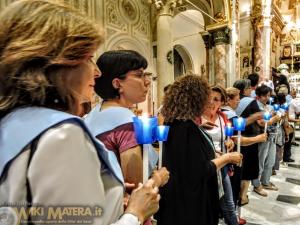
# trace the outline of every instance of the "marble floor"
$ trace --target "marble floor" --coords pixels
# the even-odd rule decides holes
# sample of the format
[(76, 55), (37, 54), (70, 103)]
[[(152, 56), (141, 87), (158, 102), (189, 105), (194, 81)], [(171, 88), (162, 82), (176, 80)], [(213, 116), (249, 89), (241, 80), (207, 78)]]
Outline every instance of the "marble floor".
[[(249, 186), (248, 195), (250, 200), (249, 204), (241, 208), (242, 217), (247, 220), (247, 224), (258, 225), (300, 225), (300, 147), (296, 147), (294, 146), (292, 150), (292, 158), (296, 160), (293, 167), (286, 165), (281, 164), (281, 168), (277, 173), (277, 175), (271, 177), (271, 181), (279, 188), (279, 191), (268, 191), (268, 197), (263, 197), (257, 194), (252, 191), (253, 187)], [(300, 138), (300, 131), (298, 130), (296, 134), (297, 139)], [(297, 142), (300, 143), (299, 139)]]

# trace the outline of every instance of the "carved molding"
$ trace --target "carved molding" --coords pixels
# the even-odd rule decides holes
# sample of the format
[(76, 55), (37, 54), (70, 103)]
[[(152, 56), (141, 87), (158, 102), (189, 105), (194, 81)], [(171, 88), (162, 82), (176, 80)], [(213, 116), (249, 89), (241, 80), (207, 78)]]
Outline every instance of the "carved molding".
[(174, 14), (175, 8), (181, 5), (183, 1), (181, 0), (148, 0), (148, 3), (153, 4), (157, 10), (158, 11), (158, 15), (169, 15), (173, 16)]
[(274, 15), (273, 20), (272, 18), (271, 25), (272, 29), (275, 33), (277, 35), (281, 35), (282, 31), (282, 30), (284, 27), (285, 26), (283, 18), (278, 7), (273, 2), (272, 9), (272, 15)]
[(120, 14), (118, 8), (118, 1), (114, 0), (110, 1), (107, 1), (106, 4), (106, 14), (105, 14), (107, 26), (111, 26), (118, 29), (124, 31), (122, 32), (126, 32), (128, 30), (126, 25), (122, 19), (120, 18)]
[(140, 16), (142, 15), (140, 12), (140, 8), (138, 4), (138, 1), (130, 0), (121, 0), (117, 1), (119, 2), (118, 8), (120, 12), (122, 17), (127, 23), (132, 24), (136, 23), (140, 20)]
[(251, 18), (251, 22), (254, 28), (263, 26), (263, 22), (262, 9), (262, 5), (260, 0), (254, 0), (254, 4), (252, 8)]

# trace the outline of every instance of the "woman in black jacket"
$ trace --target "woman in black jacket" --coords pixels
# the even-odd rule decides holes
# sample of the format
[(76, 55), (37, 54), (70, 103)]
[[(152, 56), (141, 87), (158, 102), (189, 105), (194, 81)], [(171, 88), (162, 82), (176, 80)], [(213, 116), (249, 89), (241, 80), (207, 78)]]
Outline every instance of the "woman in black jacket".
[(163, 165), (167, 167), (171, 175), (169, 182), (161, 191), (161, 199), (159, 212), (157, 214), (158, 225), (181, 225), (185, 224), (194, 225), (218, 225), (219, 199), (223, 193), (221, 178), (219, 170), (228, 163), (238, 164), (242, 158), (241, 154), (236, 152), (232, 153), (228, 153), (216, 158), (214, 146), (209, 136), (201, 126), (201, 115), (207, 105), (210, 92), (210, 88), (207, 82), (199, 76), (193, 75), (187, 75), (176, 81), (167, 91), (164, 99), (162, 113), (166, 123), (170, 128), (168, 139), (165, 143), (163, 155)]

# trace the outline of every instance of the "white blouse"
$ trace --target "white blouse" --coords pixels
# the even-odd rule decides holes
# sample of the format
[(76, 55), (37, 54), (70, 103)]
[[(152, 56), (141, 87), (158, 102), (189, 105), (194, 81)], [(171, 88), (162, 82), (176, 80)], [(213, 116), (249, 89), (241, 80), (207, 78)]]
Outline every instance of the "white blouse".
[[(214, 123), (218, 127), (213, 127), (213, 129), (207, 130), (206, 131), (211, 137), (213, 141), (215, 148), (217, 151), (221, 151), (221, 141), (222, 135), (221, 129), (223, 132), (223, 148), (225, 152), (225, 144), (224, 146), (225, 138), (225, 130), (224, 132), (225, 123), (222, 117), (220, 116), (218, 116)], [(203, 116), (202, 119), (203, 123), (207, 121)], [(220, 123), (221, 120), (221, 125)]]
[(40, 139), (27, 171), (27, 166), (30, 146), (12, 162), (7, 172), (7, 177), (0, 186), (0, 205), (7, 203), (22, 203), (26, 202), (26, 177), (28, 177), (32, 195), (32, 203), (47, 206), (98, 206), (103, 209), (101, 217), (94, 217), (94, 224), (105, 225), (113, 224), (118, 225), (139, 225), (138, 221), (136, 217), (129, 214), (124, 215), (118, 220), (123, 212), (123, 186), (107, 171), (101, 170), (101, 163), (97, 155), (96, 149), (88, 136), (87, 136), (79, 125), (66, 123), (46, 131)]

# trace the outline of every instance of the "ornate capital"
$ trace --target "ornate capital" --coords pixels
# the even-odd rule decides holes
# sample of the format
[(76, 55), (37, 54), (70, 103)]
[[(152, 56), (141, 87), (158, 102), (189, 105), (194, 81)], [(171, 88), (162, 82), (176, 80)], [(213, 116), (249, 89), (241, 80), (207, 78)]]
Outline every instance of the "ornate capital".
[(201, 35), (204, 42), (205, 46), (207, 49), (211, 49), (212, 48), (214, 44), (213, 42), (212, 35), (210, 33), (206, 32), (200, 32)]
[(254, 0), (254, 4), (252, 8), (251, 18), (251, 22), (254, 28), (263, 26), (263, 21), (262, 10), (262, 6), (261, 1), (257, 0)]
[(169, 15), (173, 16), (175, 8), (180, 5), (182, 4), (182, 0), (148, 0), (149, 3), (154, 5), (158, 11), (159, 13), (159, 15)]
[(231, 34), (230, 36), (230, 30), (227, 28), (224, 29), (216, 30), (212, 32), (213, 41), (215, 45), (222, 44), (229, 44), (230, 42), (231, 36), (230, 38)]

